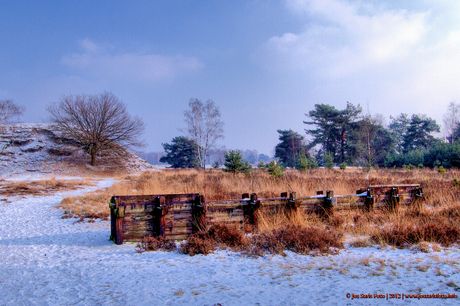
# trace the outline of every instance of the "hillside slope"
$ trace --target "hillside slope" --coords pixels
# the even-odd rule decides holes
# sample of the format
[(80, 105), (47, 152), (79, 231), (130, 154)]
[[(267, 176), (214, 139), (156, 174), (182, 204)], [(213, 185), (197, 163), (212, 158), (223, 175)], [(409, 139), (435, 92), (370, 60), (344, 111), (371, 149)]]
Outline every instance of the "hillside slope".
[(9, 177), (19, 175), (35, 173), (47, 173), (59, 175), (70, 175), (101, 174), (106, 173), (117, 174), (141, 171), (154, 170), (155, 168), (140, 158), (128, 152), (123, 158), (118, 158), (109, 154), (105, 154), (98, 157), (97, 166), (93, 167), (89, 165), (89, 157), (87, 153), (80, 149), (75, 141), (64, 137), (54, 129), (51, 124), (43, 124), (19, 123), (5, 126), (0, 134), (0, 177)]

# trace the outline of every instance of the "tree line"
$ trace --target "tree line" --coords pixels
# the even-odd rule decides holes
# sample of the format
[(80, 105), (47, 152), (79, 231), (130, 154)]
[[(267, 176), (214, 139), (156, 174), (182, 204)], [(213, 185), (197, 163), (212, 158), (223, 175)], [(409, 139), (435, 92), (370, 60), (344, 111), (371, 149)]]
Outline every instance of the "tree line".
[[(427, 166), (432, 167), (460, 167), (460, 104), (451, 101), (444, 117), (444, 137), (435, 137), (433, 133), (438, 133), (442, 130), (435, 120), (425, 115), (417, 114), (410, 115), (402, 113), (390, 118), (390, 123), (386, 125), (381, 115), (372, 116), (368, 113), (363, 113), (362, 107), (348, 102), (344, 110), (328, 104), (317, 104), (306, 115), (304, 136), (292, 130), (278, 130), (279, 142), (275, 148), (274, 160), (268, 156), (254, 151), (225, 150), (216, 146), (217, 141), (224, 138), (223, 122), (219, 108), (211, 99), (204, 102), (192, 97), (184, 114), (185, 128), (180, 130), (183, 134), (172, 139), (170, 143), (163, 143), (164, 153), (150, 156), (154, 160), (168, 164), (174, 168), (204, 168), (211, 157), (215, 168), (223, 165), (228, 169), (232, 169), (232, 163), (240, 165), (235, 168), (245, 172), (257, 163), (260, 168), (266, 168), (269, 164), (303, 170), (319, 167), (348, 166), (358, 166), (366, 168), (379, 167)], [(64, 134), (75, 139), (90, 156), (90, 163), (95, 165), (97, 157), (108, 151), (122, 154), (126, 149), (143, 146), (139, 138), (146, 127), (140, 118), (129, 116), (124, 103), (111, 93), (107, 92), (98, 95), (64, 95), (56, 102), (48, 105), (49, 119)], [(20, 116), (26, 110), (9, 100), (0, 101), (0, 127), (7, 123), (11, 118)]]
[(431, 167), (460, 167), (460, 106), (454, 102), (450, 104), (449, 109), (444, 118), (447, 133), (445, 138), (437, 138), (432, 134), (441, 132), (440, 127), (435, 120), (425, 115), (417, 114), (410, 115), (402, 113), (396, 116), (391, 116), (389, 125), (385, 125), (382, 116), (372, 116), (368, 114), (364, 114), (361, 106), (347, 102), (347, 106), (343, 110), (327, 104), (316, 104), (312, 110), (305, 114), (308, 119), (303, 122), (306, 126), (305, 133), (311, 139), (306, 141), (305, 137), (291, 130), (278, 130), (280, 142), (275, 149), (275, 157), (279, 159), (282, 165), (299, 169), (319, 166), (330, 167), (337, 165), (342, 167), (351, 166), (358, 166), (369, 169), (373, 167), (402, 167), (406, 166)]

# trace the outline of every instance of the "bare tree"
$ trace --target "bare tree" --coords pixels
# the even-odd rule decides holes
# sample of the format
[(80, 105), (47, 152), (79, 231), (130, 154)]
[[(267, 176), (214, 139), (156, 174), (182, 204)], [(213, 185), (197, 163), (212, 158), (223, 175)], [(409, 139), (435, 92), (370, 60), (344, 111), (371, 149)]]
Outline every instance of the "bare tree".
[(213, 147), (218, 139), (223, 138), (223, 127), (224, 123), (220, 120), (221, 114), (219, 109), (212, 100), (208, 100), (204, 105), (200, 100), (191, 98), (189, 101), (189, 110), (184, 111), (186, 127), (185, 132), (198, 144), (198, 159), (201, 167), (205, 169), (207, 152)]
[[(16, 104), (11, 100), (0, 100), (0, 134), (3, 134), (4, 130), (6, 124), (10, 123), (13, 119), (13, 118), (21, 116), (22, 114), (25, 110), (25, 108)], [(2, 146), (1, 150), (2, 154), (3, 152), (8, 146), (11, 142), (11, 138)]]
[(18, 117), (22, 115), (22, 114), (25, 110), (25, 108), (16, 104), (11, 100), (0, 100), (0, 128), (4, 129), (3, 128), (3, 126), (11, 121), (14, 117)]
[(456, 103), (455, 101), (451, 101), (448, 107), (447, 113), (444, 114), (444, 119), (443, 117), (444, 125), (444, 130), (445, 136), (449, 143), (453, 143), (454, 133), (455, 129), (460, 120), (460, 104)]
[(58, 102), (49, 105), (47, 108), (50, 114), (50, 121), (56, 125), (57, 129), (67, 136), (78, 142), (82, 147), (91, 157), (91, 165), (95, 165), (97, 155), (105, 151), (110, 151), (119, 154), (132, 147), (138, 147), (144, 145), (138, 139), (144, 130), (145, 126), (142, 120), (138, 117), (132, 118), (128, 113), (124, 103), (111, 93), (105, 92), (103, 94), (93, 95), (63, 95)]

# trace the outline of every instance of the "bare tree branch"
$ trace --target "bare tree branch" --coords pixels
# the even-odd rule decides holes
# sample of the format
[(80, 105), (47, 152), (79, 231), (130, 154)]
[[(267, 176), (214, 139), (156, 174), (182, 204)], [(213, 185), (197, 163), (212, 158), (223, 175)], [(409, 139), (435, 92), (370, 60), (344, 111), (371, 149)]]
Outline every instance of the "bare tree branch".
[(189, 101), (189, 110), (184, 111), (185, 121), (187, 127), (184, 131), (198, 144), (198, 160), (202, 168), (205, 168), (206, 162), (206, 157), (210, 149), (213, 148), (217, 140), (223, 138), (223, 127), (224, 123), (220, 120), (221, 114), (219, 109), (212, 100), (208, 100), (204, 105), (200, 100), (191, 98)]
[(11, 100), (0, 100), (0, 126), (2, 126), (7, 123), (11, 122), (11, 121), (14, 117), (18, 117), (22, 115), (22, 114), (25, 110), (25, 108), (16, 104)]
[[(11, 100), (0, 100), (0, 133), (2, 134), (4, 131), (5, 125), (13, 121), (13, 118), (21, 116), (22, 114), (25, 110), (25, 108), (16, 104)], [(8, 143), (1, 148), (1, 152), (2, 154), (4, 150), (8, 145)]]
[(456, 103), (455, 101), (451, 101), (448, 107), (448, 111), (444, 114), (443, 120), (444, 124), (444, 129), (445, 137), (448, 141), (449, 143), (453, 143), (454, 141), (454, 132), (457, 125), (460, 120), (460, 104)]
[(82, 148), (91, 156), (91, 164), (95, 166), (97, 154), (107, 151), (122, 154), (124, 150), (134, 147), (139, 147), (144, 144), (138, 139), (143, 132), (145, 128), (143, 121), (137, 117), (133, 118), (129, 115), (123, 102), (111, 93), (105, 93), (97, 95), (72, 95), (62, 96), (59, 101), (48, 106), (47, 109), (50, 114), (50, 121), (56, 125), (57, 129), (67, 136), (72, 138), (81, 144)]

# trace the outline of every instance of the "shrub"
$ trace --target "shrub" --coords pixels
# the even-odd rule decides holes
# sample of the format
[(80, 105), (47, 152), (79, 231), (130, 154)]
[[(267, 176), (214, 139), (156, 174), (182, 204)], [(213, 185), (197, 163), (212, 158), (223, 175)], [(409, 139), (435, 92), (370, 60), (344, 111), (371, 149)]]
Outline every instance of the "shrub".
[(454, 187), (458, 187), (460, 185), (460, 181), (456, 178), (454, 178), (453, 183), (452, 183)]
[(218, 224), (214, 224), (208, 231), (208, 235), (210, 239), (214, 241), (219, 245), (231, 247), (236, 247), (247, 244), (247, 240), (242, 230), (238, 226), (234, 225)]
[(442, 222), (438, 217), (437, 220), (431, 220), (427, 222), (408, 222), (402, 225), (393, 225), (383, 228), (381, 232), (372, 236), (372, 240), (378, 243), (389, 244), (400, 248), (407, 247), (411, 245), (417, 244), (423, 241), (440, 243), (442, 245), (449, 246), (459, 241), (460, 237), (460, 229), (456, 226), (447, 222)]
[(344, 171), (345, 169), (346, 171), (347, 163), (345, 162), (341, 162), (343, 163), (339, 164), (339, 168)]
[(295, 168), (299, 170), (304, 171), (311, 169), (315, 169), (318, 168), (318, 164), (314, 158), (312, 157), (307, 157), (304, 155), (297, 159), (296, 167)]
[(258, 169), (262, 170), (266, 170), (267, 169), (267, 165), (268, 164), (264, 163), (264, 161), (260, 161), (258, 165), (257, 164)]
[(267, 170), (268, 168), (268, 173), (272, 176), (278, 178), (283, 178), (284, 176), (283, 169), (279, 164), (277, 161), (271, 161), (268, 165)]
[(446, 170), (442, 165), (438, 167), (437, 171), (442, 174), (446, 173)]
[(193, 256), (198, 254), (202, 254), (206, 255), (216, 250), (217, 246), (234, 248), (238, 249), (238, 247), (248, 244), (248, 242), (242, 230), (237, 225), (214, 224), (206, 231), (202, 231), (194, 234), (187, 239), (187, 241), (181, 244), (182, 253)]
[(333, 155), (329, 152), (327, 152), (324, 157), (324, 164), (326, 168), (331, 169), (334, 167), (334, 160)]
[(188, 238), (185, 242), (181, 243), (181, 252), (188, 255), (193, 256), (199, 254), (207, 255), (212, 252), (216, 250), (216, 246), (215, 242), (210, 239), (206, 232), (200, 232), (192, 235)]
[(360, 238), (354, 239), (354, 240), (350, 242), (350, 246), (356, 248), (363, 248), (372, 246), (371, 239), (366, 237), (367, 238)]
[(241, 172), (248, 174), (252, 168), (252, 165), (249, 164), (249, 162), (244, 160), (242, 156), (240, 151), (238, 151), (230, 150), (230, 151), (224, 153), (225, 158), (225, 162), (224, 163), (225, 169), (222, 169), (226, 172), (230, 172), (234, 174)]
[(177, 249), (176, 245), (174, 241), (169, 239), (166, 239), (160, 236), (161, 237), (144, 237), (136, 246), (137, 252), (154, 251), (156, 251), (162, 249), (165, 251), (173, 251)]
[(335, 252), (331, 248), (342, 248), (343, 246), (342, 241), (341, 243), (342, 234), (338, 232), (333, 232), (317, 227), (306, 227), (288, 224), (283, 227), (255, 235), (251, 237), (250, 249), (248, 251), (249, 254), (255, 256), (260, 256), (266, 253), (273, 254), (283, 254), (286, 249), (301, 254), (308, 254), (312, 253), (317, 254), (326, 254)]

